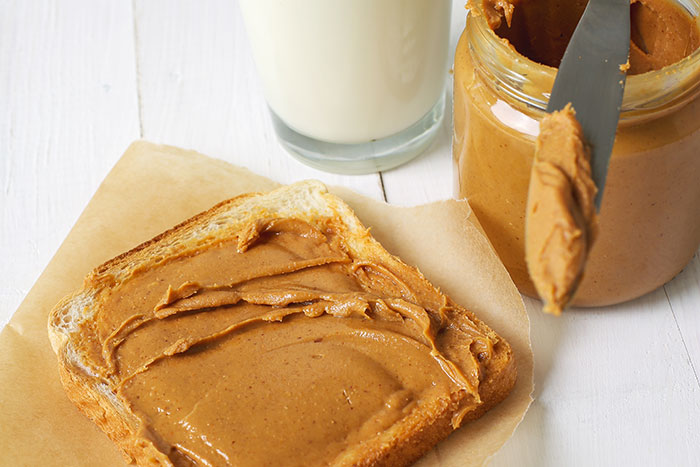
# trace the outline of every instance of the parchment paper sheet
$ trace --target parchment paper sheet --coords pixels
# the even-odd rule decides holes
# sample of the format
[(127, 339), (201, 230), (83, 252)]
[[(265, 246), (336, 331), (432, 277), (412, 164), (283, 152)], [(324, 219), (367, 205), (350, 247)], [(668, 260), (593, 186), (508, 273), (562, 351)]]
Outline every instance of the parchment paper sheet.
[[(0, 336), (0, 465), (28, 465), (123, 466), (122, 456), (103, 433), (75, 408), (66, 397), (59, 380), (56, 361), (47, 337), (46, 325), (48, 313), (61, 298), (81, 286), (84, 275), (103, 262), (222, 200), (248, 191), (265, 191), (278, 186), (275, 182), (224, 162), (189, 151), (138, 141), (132, 145), (106, 178), (56, 254)], [(341, 188), (331, 190), (346, 200), (373, 234), (390, 252), (419, 267), (426, 277), (459, 303), (470, 309), (512, 344), (518, 364), (518, 381), (511, 395), (500, 405), (475, 422), (467, 423), (423, 459), (420, 466), (482, 465), (509, 438), (530, 404), (533, 385), (532, 356), (529, 340), (529, 322), (521, 299), (503, 266), (471, 219), (467, 202), (447, 201), (411, 208), (398, 208), (366, 198)]]

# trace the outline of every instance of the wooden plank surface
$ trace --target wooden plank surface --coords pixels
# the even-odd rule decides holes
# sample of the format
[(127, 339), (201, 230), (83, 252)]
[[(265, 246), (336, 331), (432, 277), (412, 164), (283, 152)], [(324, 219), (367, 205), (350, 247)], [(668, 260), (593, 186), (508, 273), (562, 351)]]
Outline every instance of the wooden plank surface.
[[(22, 300), (98, 185), (129, 142), (140, 137), (194, 149), (248, 168), (282, 182), (316, 177), (330, 184), (344, 185), (375, 198), (406, 206), (452, 196), (451, 117), (447, 116), (436, 141), (424, 155), (399, 168), (379, 174), (356, 177), (326, 174), (297, 163), (276, 143), (237, 4), (230, 0), (136, 0), (132, 3), (103, 0), (5, 0), (0, 3), (0, 256), (0, 325), (4, 324)], [(690, 264), (670, 283), (645, 297), (614, 307), (572, 311), (557, 319), (540, 314), (536, 300), (524, 298), (532, 321), (532, 337), (536, 366), (536, 400), (510, 442), (492, 459), (492, 465), (697, 465), (700, 454), (700, 262), (697, 253)], [(452, 51), (464, 23), (464, 7), (454, 2)]]
[(539, 303), (529, 298), (525, 299), (531, 320), (531, 333), (535, 362), (535, 401), (515, 435), (494, 458), (493, 465), (573, 465), (577, 466), (664, 465), (694, 465), (700, 453), (700, 388), (694, 375), (663, 289), (659, 290), (633, 301), (612, 307), (570, 310), (559, 318), (543, 315), (539, 310)]
[(3, 264), (0, 268), (0, 326), (5, 324), (49, 261), (101, 181), (130, 142), (139, 137), (133, 33), (133, 16), (130, 2), (67, 0), (36, 1), (6, 0), (0, 3), (0, 184), (0, 256)]
[(689, 265), (673, 280), (663, 287), (685, 348), (687, 352), (687, 358), (693, 370), (696, 381), (700, 386), (700, 255), (700, 250), (694, 256)]

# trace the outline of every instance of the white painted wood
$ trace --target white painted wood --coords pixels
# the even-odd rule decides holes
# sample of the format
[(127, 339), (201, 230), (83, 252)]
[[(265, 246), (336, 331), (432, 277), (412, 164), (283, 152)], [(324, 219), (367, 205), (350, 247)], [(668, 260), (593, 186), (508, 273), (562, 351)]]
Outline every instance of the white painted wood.
[(669, 300), (670, 306), (685, 347), (688, 353), (688, 360), (692, 364), (695, 378), (700, 386), (700, 251), (698, 251), (690, 262), (678, 276), (664, 286), (665, 291)]
[[(0, 0), (0, 271), (0, 326), (4, 324), (22, 300), (98, 185), (129, 143), (143, 132), (146, 139), (193, 148), (243, 166), (283, 182), (312, 177), (353, 188), (376, 198), (383, 197), (379, 175), (348, 177), (325, 174), (298, 164), (275, 141), (236, 2), (231, 0), (135, 0), (133, 12), (131, 2), (102, 0)], [(700, 456), (700, 261), (698, 254), (682, 273), (666, 286), (642, 298), (616, 307), (568, 312), (558, 319), (540, 314), (536, 301), (527, 298), (535, 360), (536, 400), (512, 439), (491, 461), (495, 466), (622, 465), (697, 465)], [(404, 166), (381, 174), (387, 199), (394, 204), (413, 205), (452, 196), (451, 122), (449, 115), (429, 152)], [(454, 3), (452, 50), (463, 26), (465, 13), (459, 0)]]
[(618, 306), (595, 309), (569, 310), (559, 318), (543, 315), (539, 310), (539, 303), (529, 298), (525, 300), (532, 322), (532, 341), (535, 358), (535, 401), (515, 435), (493, 459), (492, 466), (524, 465), (545, 466), (695, 465), (700, 454), (700, 388), (693, 372), (664, 292), (662, 288), (641, 298)]
[(277, 142), (269, 117), (237, 3), (231, 0), (136, 0), (136, 22), (139, 41), (137, 48), (140, 80), (141, 110), (144, 138), (190, 148), (242, 165), (284, 183), (307, 178), (316, 178), (330, 184), (347, 186), (376, 199), (383, 199), (380, 181), (376, 174), (361, 176), (344, 176), (329, 174), (305, 166), (289, 156)]
[(38, 1), (15, 0), (0, 2), (0, 187), (0, 319), (0, 326), (4, 325), (31, 287), (108, 171), (130, 142), (139, 136), (133, 48), (132, 11), (129, 2), (68, 0)]

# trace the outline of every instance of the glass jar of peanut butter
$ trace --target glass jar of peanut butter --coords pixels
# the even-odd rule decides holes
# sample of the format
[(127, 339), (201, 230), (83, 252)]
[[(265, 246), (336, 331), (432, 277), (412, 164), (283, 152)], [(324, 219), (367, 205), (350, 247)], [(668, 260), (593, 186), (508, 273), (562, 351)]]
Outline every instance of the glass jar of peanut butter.
[[(618, 303), (643, 295), (670, 280), (687, 264), (700, 244), (700, 35), (696, 18), (700, 10), (700, 0), (632, 0), (632, 29), (630, 63), (621, 114), (600, 211), (598, 237), (590, 253), (584, 276), (573, 304), (579, 306), (600, 306)], [(524, 242), (526, 202), (535, 141), (559, 63), (586, 2), (579, 0), (537, 0), (516, 3), (499, 0), (486, 0), (470, 4), (466, 27), (456, 50), (454, 82), (454, 150), (456, 196), (468, 199), (481, 224), (521, 292), (536, 296), (525, 262)]]

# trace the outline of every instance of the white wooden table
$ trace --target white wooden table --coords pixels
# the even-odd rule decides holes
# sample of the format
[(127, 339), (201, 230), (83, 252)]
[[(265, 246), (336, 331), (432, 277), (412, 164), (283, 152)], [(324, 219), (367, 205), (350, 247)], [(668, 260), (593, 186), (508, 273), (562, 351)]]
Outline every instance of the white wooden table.
[[(396, 170), (363, 176), (337, 176), (310, 169), (288, 156), (275, 141), (236, 0), (0, 0), (0, 319), (0, 327), (7, 322), (54, 253), (103, 178), (132, 140), (141, 138), (195, 149), (283, 182), (312, 178), (349, 187), (372, 197), (400, 205), (415, 205), (452, 196), (451, 122), (448, 117), (436, 141), (425, 155)], [(536, 399), (517, 432), (492, 461), (493, 465), (700, 465), (700, 260), (697, 255), (681, 274), (665, 286), (637, 300), (614, 307), (568, 312), (559, 319), (541, 315), (534, 300), (525, 299), (531, 319), (536, 368)], [(454, 3), (452, 50), (465, 21), (462, 0)]]

